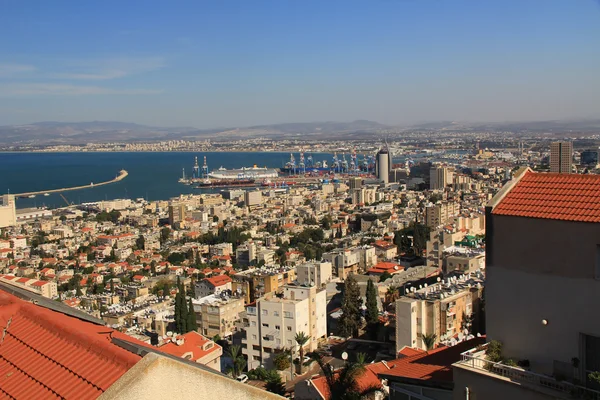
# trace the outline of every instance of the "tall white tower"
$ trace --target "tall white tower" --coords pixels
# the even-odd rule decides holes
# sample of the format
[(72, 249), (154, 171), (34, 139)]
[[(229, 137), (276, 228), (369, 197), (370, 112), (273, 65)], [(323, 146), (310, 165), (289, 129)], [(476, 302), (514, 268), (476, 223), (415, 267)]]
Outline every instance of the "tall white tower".
[(376, 176), (379, 181), (385, 183), (385, 184), (389, 183), (389, 176), (390, 170), (392, 166), (392, 160), (391, 155), (386, 144), (386, 147), (381, 149), (377, 154), (376, 159)]

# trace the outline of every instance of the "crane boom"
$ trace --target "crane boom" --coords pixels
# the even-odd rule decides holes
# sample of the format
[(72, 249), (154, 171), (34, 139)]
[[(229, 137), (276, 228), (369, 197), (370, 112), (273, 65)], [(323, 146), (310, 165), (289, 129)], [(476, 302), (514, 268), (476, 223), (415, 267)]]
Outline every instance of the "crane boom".
[(68, 206), (72, 205), (62, 193), (59, 193), (60, 197), (64, 200), (67, 205)]

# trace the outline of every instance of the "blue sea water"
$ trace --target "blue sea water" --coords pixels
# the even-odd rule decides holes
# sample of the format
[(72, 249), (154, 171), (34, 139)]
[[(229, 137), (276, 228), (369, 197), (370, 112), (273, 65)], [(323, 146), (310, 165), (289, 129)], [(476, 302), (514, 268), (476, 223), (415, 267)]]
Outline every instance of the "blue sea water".
[[(200, 167), (206, 155), (209, 169), (250, 167), (254, 165), (281, 168), (289, 159), (289, 153), (255, 152), (226, 153), (142, 152), (123, 153), (119, 152), (81, 153), (0, 153), (0, 193), (20, 193), (76, 186), (113, 179), (122, 168), (130, 174), (122, 181), (103, 186), (72, 191), (62, 192), (69, 202), (80, 203), (119, 198), (145, 198), (149, 200), (167, 199), (182, 194), (199, 193), (199, 190), (178, 182), (184, 168), (188, 177), (192, 172), (194, 157), (198, 156)], [(38, 206), (61, 207), (66, 204), (57, 192), (47, 196), (39, 195), (32, 199), (17, 199), (17, 208)], [(331, 154), (313, 154), (314, 161), (331, 160)]]

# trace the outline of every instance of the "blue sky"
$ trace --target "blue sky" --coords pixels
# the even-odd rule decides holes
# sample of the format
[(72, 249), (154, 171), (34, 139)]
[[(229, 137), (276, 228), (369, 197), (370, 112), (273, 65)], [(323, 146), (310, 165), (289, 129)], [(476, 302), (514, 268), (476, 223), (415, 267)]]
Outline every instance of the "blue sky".
[(0, 125), (50, 120), (61, 121), (114, 120), (162, 126), (229, 127), (283, 122), (373, 120), (396, 125), (442, 120), (495, 121), (600, 117), (600, 0), (441, 0), (297, 1), (293, 0), (195, 1), (54, 1), (0, 0)]

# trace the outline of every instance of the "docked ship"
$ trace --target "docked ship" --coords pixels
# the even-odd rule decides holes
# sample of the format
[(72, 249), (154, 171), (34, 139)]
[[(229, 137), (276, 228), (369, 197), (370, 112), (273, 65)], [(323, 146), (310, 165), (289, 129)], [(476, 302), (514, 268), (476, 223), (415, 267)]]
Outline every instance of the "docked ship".
[(207, 179), (200, 181), (196, 182), (194, 188), (198, 189), (218, 187), (252, 187), (257, 185), (256, 180), (252, 179), (241, 179), (237, 180), (229, 179)]
[(305, 157), (304, 152), (300, 152), (299, 162), (296, 162), (294, 154), (290, 154), (290, 160), (280, 169), (282, 173), (291, 175), (300, 174), (317, 174), (322, 175), (328, 173), (349, 173), (370, 172), (375, 170), (375, 160), (373, 156), (363, 155), (363, 159), (359, 160), (356, 151), (352, 151), (349, 162), (346, 158), (346, 154), (344, 152), (340, 158), (335, 152), (330, 165), (326, 160), (320, 161), (314, 161), (311, 155)]
[(273, 178), (277, 178), (278, 174), (277, 170), (273, 168), (261, 167), (255, 165), (252, 167), (243, 167), (239, 169), (226, 169), (222, 167), (207, 174), (209, 178), (220, 180), (232, 180), (237, 181), (266, 179)]

